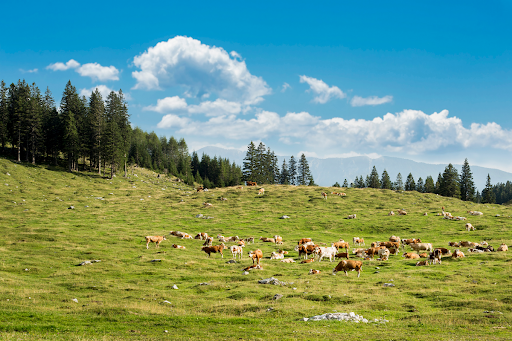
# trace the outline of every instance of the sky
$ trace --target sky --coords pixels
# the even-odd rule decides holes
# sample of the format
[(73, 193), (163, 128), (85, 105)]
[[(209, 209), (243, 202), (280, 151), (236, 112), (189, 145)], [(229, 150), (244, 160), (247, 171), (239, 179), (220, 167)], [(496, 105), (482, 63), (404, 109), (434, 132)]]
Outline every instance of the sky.
[(372, 157), (392, 156), (430, 163), (462, 163), (466, 157), (471, 164), (512, 172), (512, 1), (436, 1), (422, 2), (400, 1), (331, 1), (185, 2), (115, 3), (92, 1), (85, 3), (67, 1), (8, 3), (2, 5), (2, 32), (0, 36), (0, 78), (8, 84), (24, 79), (30, 83), (35, 82), (43, 92), (49, 87), (58, 105), (68, 79), (84, 97), (97, 87), (105, 97), (109, 92), (122, 90), (127, 101), (132, 125), (161, 136), (184, 138), (191, 151), (210, 146), (246, 150), (251, 141), (262, 142), (279, 155), (304, 155), (323, 158), (365, 155)]

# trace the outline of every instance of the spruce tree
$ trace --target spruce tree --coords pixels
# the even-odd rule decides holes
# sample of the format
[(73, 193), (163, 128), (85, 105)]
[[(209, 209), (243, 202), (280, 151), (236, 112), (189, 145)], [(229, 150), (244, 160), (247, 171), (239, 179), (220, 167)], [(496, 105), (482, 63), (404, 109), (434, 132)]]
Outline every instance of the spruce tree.
[(475, 193), (475, 187), (472, 174), (467, 158), (466, 158), (462, 167), (460, 179), (460, 196), (461, 200), (466, 201), (473, 201)]
[(334, 187), (340, 188), (341, 186), (337, 181), (336, 183), (331, 186)]
[(406, 180), (405, 187), (405, 191), (412, 191), (416, 190), (416, 184), (413, 176), (410, 172)]
[(256, 147), (252, 141), (251, 141), (249, 145), (248, 144), (248, 149), (246, 153), (246, 157), (244, 158), (243, 167), (243, 181), (254, 181), (253, 176), (256, 176), (256, 161), (257, 163), (256, 157), (257, 159), (256, 152)]
[(419, 193), (424, 193), (424, 188), (425, 188), (423, 179), (420, 177), (417, 182), (416, 185), (416, 191), (421, 192)]
[(496, 199), (495, 194), (493, 191), (493, 187), (491, 183), (491, 179), (489, 174), (488, 174), (486, 182), (485, 188), (482, 192), (482, 203), (487, 203), (492, 204), (496, 202)]
[(394, 185), (394, 189), (398, 191), (403, 191), (404, 189), (403, 181), (402, 178), (401, 173), (398, 173), (395, 184)]
[(343, 187), (346, 188), (350, 187), (349, 186), (348, 181), (347, 183), (347, 179), (344, 179)]
[(298, 165), (298, 176), (297, 174), (298, 185), (308, 185), (312, 176), (309, 167), (308, 162), (305, 156), (305, 154), (302, 154), (299, 160)]
[(288, 185), (290, 184), (289, 179), (289, 170), (286, 161), (284, 158), (283, 163), (281, 168), (279, 184)]
[(384, 189), (393, 189), (393, 185), (390, 179), (390, 177), (386, 170), (384, 170), (381, 177), (381, 188)]
[[(102, 157), (102, 147), (101, 143), (103, 134), (105, 129), (105, 105), (101, 94), (97, 88), (92, 93), (89, 100), (88, 114), (89, 128), (90, 135), (89, 140), (90, 160), (91, 164), (98, 168), (98, 174), (101, 175)], [(139, 165), (139, 155), (136, 155), (137, 163)]]
[(8, 126), (7, 128), (8, 120), (8, 103), (7, 88), (5, 82), (2, 80), (0, 83), (0, 141), (2, 148), (2, 153), (5, 154), (5, 150), (6, 144), (8, 140)]
[(434, 193), (435, 187), (435, 185), (432, 176), (428, 175), (425, 181), (424, 190), (425, 193)]
[(289, 166), (289, 171), (288, 169), (289, 177), (289, 181), (290, 185), (297, 185), (297, 163), (293, 155), (290, 157)]
[(77, 165), (76, 162), (78, 158), (79, 146), (80, 141), (79, 138), (77, 124), (75, 115), (80, 111), (80, 99), (75, 87), (74, 87), (69, 80), (63, 93), (60, 108), (60, 114), (63, 130), (63, 148), (68, 161), (68, 171), (72, 171), (77, 169)]
[(375, 166), (373, 166), (370, 176), (369, 180), (368, 187), (373, 188), (380, 188), (381, 186), (381, 184), (379, 180), (379, 176)]
[(440, 195), (447, 197), (451, 197), (460, 198), (460, 191), (459, 176), (457, 171), (454, 166), (450, 163), (445, 169), (442, 178), (440, 186)]

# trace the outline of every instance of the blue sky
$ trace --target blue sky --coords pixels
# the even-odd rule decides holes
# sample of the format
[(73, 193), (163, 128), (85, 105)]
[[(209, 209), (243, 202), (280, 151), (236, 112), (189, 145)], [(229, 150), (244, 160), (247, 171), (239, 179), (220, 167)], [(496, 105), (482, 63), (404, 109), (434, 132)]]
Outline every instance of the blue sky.
[(354, 155), (395, 156), (432, 163), (461, 163), (468, 157), (469, 163), (512, 171), (512, 24), (512, 1), (401, 2), (397, 1), (331, 2), (288, 1), (274, 2), (153, 2), (146, 6), (133, 2), (114, 4), (93, 1), (85, 3), (55, 2), (50, 4), (30, 1), (22, 4), (2, 4), (2, 33), (0, 37), (0, 78), (9, 84), (20, 79), (35, 83), (44, 91), (48, 86), (58, 104), (68, 79), (85, 96), (96, 86), (105, 92), (122, 89), (128, 101), (132, 124), (146, 131), (185, 139), (191, 150), (211, 145), (245, 150), (250, 141), (262, 141), (279, 155), (304, 154), (323, 158)]

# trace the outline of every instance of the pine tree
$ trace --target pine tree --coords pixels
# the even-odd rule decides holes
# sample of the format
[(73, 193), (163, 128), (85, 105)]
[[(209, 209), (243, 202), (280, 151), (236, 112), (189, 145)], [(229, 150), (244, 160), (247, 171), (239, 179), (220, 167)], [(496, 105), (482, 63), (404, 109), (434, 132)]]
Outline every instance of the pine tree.
[(437, 194), (441, 195), (441, 191), (443, 179), (443, 177), (441, 173), (439, 173), (438, 176), (438, 178), (435, 184), (435, 186), (434, 193)]
[(28, 114), (25, 121), (26, 128), (27, 134), (27, 156), (28, 154), (28, 150), (30, 150), (31, 158), (31, 163), (35, 164), (36, 160), (36, 156), (42, 143), (42, 125), (43, 103), (43, 99), (40, 92), (34, 82), (31, 87), (31, 92), (29, 108)]
[(8, 99), (7, 92), (8, 90), (4, 81), (2, 80), (0, 83), (0, 141), (2, 148), (2, 153), (5, 154), (5, 150), (6, 144), (8, 140)]
[(336, 183), (331, 186), (334, 187), (340, 188), (341, 186), (337, 181)]
[(393, 185), (388, 174), (386, 170), (384, 170), (381, 177), (381, 188), (384, 189), (393, 189)]
[(462, 167), (460, 179), (460, 196), (461, 200), (466, 201), (473, 201), (475, 193), (475, 187), (472, 174), (467, 158), (466, 158)]
[(293, 155), (290, 157), (289, 166), (289, 171), (288, 169), (289, 177), (289, 181), (290, 185), (297, 185), (297, 163)]
[(417, 182), (416, 185), (416, 191), (421, 192), (419, 193), (424, 193), (425, 188), (423, 179), (420, 177)]
[(402, 178), (401, 173), (398, 173), (395, 184), (394, 185), (394, 189), (398, 191), (403, 191), (404, 189), (403, 181)]
[(72, 171), (77, 169), (77, 165), (76, 162), (78, 158), (79, 146), (79, 138), (75, 113), (80, 112), (80, 99), (75, 87), (74, 87), (69, 80), (65, 88), (61, 102), (60, 110), (60, 114), (63, 130), (63, 148), (68, 161), (68, 171)]
[(373, 188), (380, 188), (381, 186), (381, 184), (379, 180), (379, 176), (375, 166), (374, 165), (369, 178), (369, 180), (368, 187)]
[(290, 184), (289, 179), (289, 169), (286, 162), (286, 158), (285, 160), (284, 158), (283, 163), (281, 168), (279, 184), (288, 185)]
[(256, 147), (252, 141), (249, 143), (248, 148), (243, 164), (243, 178), (241, 178), (245, 181), (254, 181), (254, 176), (256, 176), (256, 161), (257, 163), (256, 157), (257, 159), (256, 152)]
[(406, 180), (405, 187), (405, 191), (412, 191), (416, 190), (416, 184), (413, 176), (410, 172)]
[(457, 171), (451, 163), (445, 168), (442, 178), (439, 191), (440, 191), (440, 195), (447, 197), (451, 197), (460, 198), (460, 191), (459, 176)]
[(308, 162), (305, 156), (305, 154), (302, 154), (299, 160), (298, 165), (298, 176), (297, 174), (298, 185), (308, 185), (312, 177), (309, 167)]
[(435, 185), (432, 176), (428, 175), (425, 181), (424, 190), (425, 193), (434, 193), (435, 189)]
[(493, 187), (491, 183), (491, 179), (489, 174), (488, 174), (486, 182), (485, 188), (482, 192), (482, 203), (487, 203), (492, 204), (496, 202), (496, 198), (495, 195), (493, 191)]
[(255, 167), (254, 172), (252, 177), (255, 182), (263, 184), (264, 183), (268, 183), (269, 174), (268, 173), (268, 166), (267, 168), (268, 163), (266, 149), (265, 145), (261, 141), (256, 150)]
[[(91, 166), (93, 165), (98, 168), (98, 174), (101, 175), (102, 157), (102, 147), (101, 143), (103, 134), (105, 129), (105, 105), (101, 94), (97, 88), (92, 93), (89, 100), (89, 112), (88, 116), (89, 120), (89, 145)], [(138, 160), (138, 154), (136, 159)]]
[(346, 188), (350, 187), (349, 186), (348, 181), (347, 183), (347, 179), (344, 179), (343, 187)]

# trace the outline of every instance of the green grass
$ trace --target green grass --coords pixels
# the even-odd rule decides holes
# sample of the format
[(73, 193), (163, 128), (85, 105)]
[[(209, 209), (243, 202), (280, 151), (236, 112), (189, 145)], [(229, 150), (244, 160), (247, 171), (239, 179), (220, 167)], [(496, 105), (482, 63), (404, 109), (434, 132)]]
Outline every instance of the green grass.
[[(265, 186), (265, 195), (257, 196), (257, 188), (226, 188), (197, 193), (191, 187), (142, 169), (131, 169), (128, 178), (105, 179), (91, 173), (69, 173), (53, 167), (27, 165), (0, 158), (0, 340), (120, 340), (203, 339), (213, 335), (221, 339), (273, 340), (306, 339), (473, 340), (476, 336), (486, 340), (510, 340), (512, 313), (512, 258), (510, 253), (472, 254), (461, 260), (444, 259), (441, 265), (415, 268), (415, 261), (392, 255), (389, 262), (364, 261), (360, 279), (355, 273), (330, 275), (335, 263), (286, 264), (268, 259), (276, 246), (258, 241), (246, 247), (241, 264), (226, 264), (231, 257), (227, 249), (223, 260), (218, 253), (209, 258), (200, 249), (202, 242), (197, 240), (181, 240), (168, 234), (172, 230), (215, 235), (249, 237), (281, 235), (286, 243), (281, 247), (291, 252), (287, 257), (299, 258), (293, 249), (298, 239), (306, 237), (328, 244), (341, 238), (351, 242), (354, 236), (363, 237), (367, 242), (388, 240), (391, 235), (419, 238), (438, 247), (447, 247), (449, 241), (487, 241), (496, 248), (503, 242), (512, 244), (510, 206), (478, 205), (436, 195), (371, 189), (345, 189), (346, 197), (330, 196), (324, 201), (319, 194), (336, 189), (312, 187)], [(333, 321), (305, 323), (302, 318), (336, 311), (360, 314), (369, 319), (388, 319), (386, 324), (358, 324)], [(251, 264), (246, 252), (258, 248), (264, 250), (263, 270), (244, 275), (241, 269)], [(443, 206), (454, 215), (466, 216), (478, 230), (466, 233), (463, 221), (447, 221), (436, 215)], [(165, 235), (168, 239), (157, 249), (152, 244), (147, 251), (144, 239), (145, 235)], [(271, 275), (290, 284), (286, 286), (261, 285), (256, 282)], [(388, 211), (401, 208), (407, 210), (408, 216), (387, 216)], [(485, 212), (481, 217), (467, 216), (467, 209)], [(95, 259), (102, 262), (77, 267), (81, 262)], [(310, 267), (323, 272), (315, 276), (308, 275)], [(202, 202), (211, 202), (215, 207), (205, 210)], [(174, 243), (186, 246), (186, 250), (172, 249)], [(277, 292), (285, 296), (279, 301), (272, 299)], [(215, 218), (195, 219), (198, 213)], [(344, 219), (357, 212), (357, 220)], [(391, 281), (396, 287), (382, 287)], [(287, 214), (291, 219), (278, 219)]]

